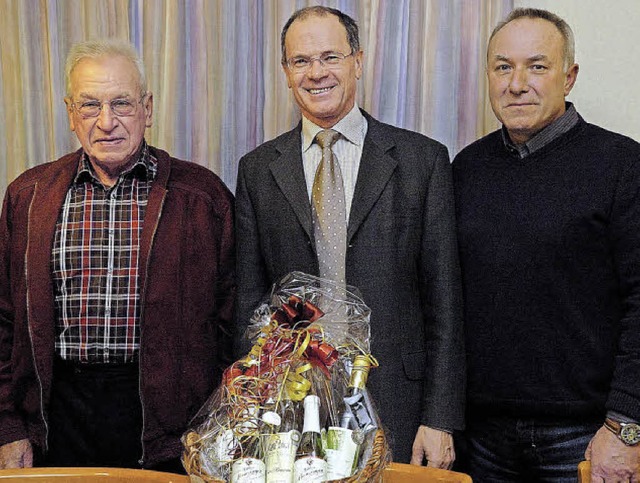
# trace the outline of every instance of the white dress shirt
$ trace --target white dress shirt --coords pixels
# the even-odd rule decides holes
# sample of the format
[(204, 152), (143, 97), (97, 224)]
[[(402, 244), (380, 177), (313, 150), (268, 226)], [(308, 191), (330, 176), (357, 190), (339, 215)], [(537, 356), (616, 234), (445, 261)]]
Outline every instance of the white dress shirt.
[[(344, 186), (347, 220), (348, 221), (356, 183), (365, 138), (368, 127), (368, 123), (355, 103), (352, 110), (335, 125), (330, 128), (342, 134), (332, 147), (334, 157), (338, 162), (341, 170)], [(316, 172), (322, 158), (322, 151), (319, 145), (314, 142), (315, 136), (324, 129), (302, 116), (302, 156), (308, 194), (311, 201), (312, 188)]]

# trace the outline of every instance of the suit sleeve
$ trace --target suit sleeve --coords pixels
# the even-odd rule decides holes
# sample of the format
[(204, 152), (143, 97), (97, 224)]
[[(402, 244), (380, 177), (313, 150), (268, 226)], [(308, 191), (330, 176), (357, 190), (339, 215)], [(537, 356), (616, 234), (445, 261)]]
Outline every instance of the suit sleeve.
[(16, 412), (13, 391), (11, 360), (13, 349), (14, 315), (14, 309), (11, 290), (11, 265), (10, 261), (11, 245), (11, 239), (9, 213), (10, 198), (7, 191), (0, 219), (0, 446), (18, 440), (27, 438), (26, 431), (23, 421)]
[(262, 255), (258, 222), (251, 195), (251, 190), (247, 178), (246, 160), (242, 159), (239, 165), (236, 194), (237, 261), (236, 268), (238, 288), (238, 307), (235, 320), (234, 341), (234, 356), (238, 358), (246, 354), (250, 348), (250, 343), (245, 337), (245, 331), (248, 325), (252, 314), (269, 288), (266, 265)]
[(424, 212), (420, 275), (423, 317), (425, 321), (426, 347), (427, 358), (422, 423), (438, 429), (454, 430), (463, 429), (466, 373), (463, 332), (461, 282), (456, 233), (454, 201), (451, 168), (446, 148), (442, 147), (438, 151), (430, 178)]
[(618, 274), (622, 299), (623, 315), (620, 321), (618, 343), (615, 355), (615, 367), (606, 408), (640, 422), (640, 145), (635, 145), (632, 151), (627, 150), (620, 155), (627, 160), (627, 167), (619, 178), (612, 211), (610, 228), (615, 268)]

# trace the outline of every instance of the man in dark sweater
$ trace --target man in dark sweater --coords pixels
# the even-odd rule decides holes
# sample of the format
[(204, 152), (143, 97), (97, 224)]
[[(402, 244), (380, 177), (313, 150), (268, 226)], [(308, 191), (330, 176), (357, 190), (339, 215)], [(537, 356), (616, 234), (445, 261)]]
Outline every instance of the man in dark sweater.
[(640, 366), (640, 143), (585, 122), (566, 99), (576, 80), (579, 66), (574, 63), (573, 35), (566, 22), (545, 10), (517, 9), (494, 30), (488, 45), (487, 72), (492, 109), (504, 127), (467, 147), (453, 160), (459, 239), (464, 288), (468, 360), (468, 427), (460, 439), (461, 458), (475, 481), (575, 481), (577, 463), (585, 458), (592, 460), (592, 481), (640, 481)]

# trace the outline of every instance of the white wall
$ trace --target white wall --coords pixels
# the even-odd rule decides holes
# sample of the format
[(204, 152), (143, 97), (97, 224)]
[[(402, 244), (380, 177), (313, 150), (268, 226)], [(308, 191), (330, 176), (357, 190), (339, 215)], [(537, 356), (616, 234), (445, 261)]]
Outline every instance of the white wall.
[(532, 0), (526, 1), (514, 0), (515, 7), (544, 8), (557, 14), (568, 22), (574, 32), (576, 40), (576, 62), (581, 66), (577, 82), (568, 99), (574, 103), (578, 111), (587, 121), (640, 140), (640, 0), (617, 0), (608, 2), (603, 0)]

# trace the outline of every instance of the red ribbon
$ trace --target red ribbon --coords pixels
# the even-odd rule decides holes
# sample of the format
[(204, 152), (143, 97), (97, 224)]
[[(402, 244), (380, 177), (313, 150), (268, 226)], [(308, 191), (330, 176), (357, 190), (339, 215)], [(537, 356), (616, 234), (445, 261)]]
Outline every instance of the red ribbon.
[[(235, 379), (241, 376), (259, 378), (270, 374), (271, 378), (282, 373), (291, 361), (291, 356), (299, 336), (298, 329), (304, 329), (324, 315), (323, 311), (309, 301), (304, 301), (299, 297), (292, 295), (281, 307), (274, 312), (272, 318), (278, 325), (268, 336), (260, 348), (258, 361), (248, 365), (246, 358), (238, 361), (225, 370), (223, 377), (223, 383), (229, 388)], [(306, 329), (311, 339), (303, 354), (306, 359), (313, 365), (319, 368), (329, 377), (329, 368), (337, 361), (339, 354), (330, 344), (323, 342), (323, 333), (317, 328)], [(276, 381), (265, 381), (263, 388), (272, 386)], [(290, 329), (295, 326), (294, 331)]]
[(329, 370), (338, 359), (339, 355), (338, 351), (332, 346), (322, 340), (322, 335), (320, 331), (312, 328), (308, 330), (312, 337), (312, 339), (305, 351), (304, 354), (311, 364), (317, 367), (323, 371), (327, 377), (330, 377)]
[(285, 304), (284, 304), (272, 314), (272, 319), (276, 320), (278, 324), (287, 327), (292, 327), (299, 322), (303, 321), (307, 323), (302, 326), (305, 327), (319, 319), (324, 315), (323, 311), (309, 301), (303, 301), (299, 297), (292, 295)]

